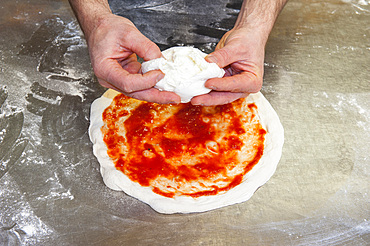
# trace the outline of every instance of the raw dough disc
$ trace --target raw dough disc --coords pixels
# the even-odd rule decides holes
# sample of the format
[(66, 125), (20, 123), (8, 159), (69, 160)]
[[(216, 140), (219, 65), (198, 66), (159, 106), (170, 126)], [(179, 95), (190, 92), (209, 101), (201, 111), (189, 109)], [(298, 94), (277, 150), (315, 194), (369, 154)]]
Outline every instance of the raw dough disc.
[(240, 184), (224, 193), (215, 195), (206, 196), (202, 196), (195, 198), (188, 196), (178, 196), (170, 198), (154, 193), (151, 188), (142, 186), (138, 183), (132, 181), (120, 171), (116, 169), (115, 165), (107, 153), (107, 147), (103, 139), (103, 135), (101, 129), (104, 124), (102, 115), (105, 109), (112, 103), (113, 99), (118, 93), (112, 90), (108, 90), (103, 96), (95, 100), (91, 106), (90, 126), (89, 131), (90, 138), (93, 143), (93, 147), (94, 153), (100, 163), (102, 176), (105, 183), (108, 187), (114, 190), (122, 190), (127, 194), (140, 200), (148, 204), (154, 209), (159, 212), (168, 214), (175, 213), (181, 213), (202, 212), (242, 202), (247, 201), (259, 187), (268, 181), (275, 171), (281, 156), (284, 139), (284, 130), (275, 111), (261, 93), (251, 94), (245, 100), (256, 105), (258, 109), (258, 116), (263, 127), (266, 131), (264, 147), (264, 153), (256, 166), (244, 176), (243, 180)]

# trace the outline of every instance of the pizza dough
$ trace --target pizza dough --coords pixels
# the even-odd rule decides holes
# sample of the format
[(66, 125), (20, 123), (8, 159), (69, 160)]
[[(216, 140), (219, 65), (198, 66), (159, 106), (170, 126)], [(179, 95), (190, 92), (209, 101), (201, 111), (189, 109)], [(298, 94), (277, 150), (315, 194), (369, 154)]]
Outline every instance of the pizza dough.
[(153, 59), (142, 64), (142, 69), (143, 73), (153, 70), (159, 69), (165, 74), (164, 78), (157, 83), (155, 87), (160, 90), (176, 92), (181, 98), (181, 102), (186, 103), (190, 101), (192, 97), (199, 95), (205, 94), (211, 91), (211, 89), (205, 87), (204, 84), (208, 79), (217, 77), (219, 78), (223, 77), (225, 73), (223, 69), (219, 68), (217, 64), (213, 63), (209, 63), (204, 59), (207, 54), (196, 48), (183, 46), (185, 47), (173, 47), (162, 52), (164, 58)]
[(105, 125), (102, 116), (105, 109), (111, 105), (113, 99), (118, 93), (112, 90), (108, 90), (102, 97), (94, 101), (91, 107), (91, 122), (89, 130), (90, 138), (94, 145), (93, 147), (94, 153), (100, 163), (102, 176), (105, 183), (109, 188), (116, 190), (122, 190), (127, 194), (140, 200), (148, 204), (154, 209), (159, 212), (168, 214), (175, 213), (183, 213), (202, 212), (242, 202), (248, 200), (259, 187), (269, 180), (274, 173), (281, 156), (284, 139), (284, 130), (275, 111), (261, 93), (252, 94), (245, 100), (256, 105), (258, 109), (258, 116), (263, 128), (266, 130), (263, 155), (257, 164), (247, 173), (244, 176), (241, 183), (227, 191), (216, 195), (206, 195), (197, 197), (183, 196), (166, 197), (154, 192), (151, 187), (143, 186), (136, 182), (134, 182), (119, 170), (116, 167), (114, 163), (107, 153), (108, 149), (103, 137), (102, 128)]

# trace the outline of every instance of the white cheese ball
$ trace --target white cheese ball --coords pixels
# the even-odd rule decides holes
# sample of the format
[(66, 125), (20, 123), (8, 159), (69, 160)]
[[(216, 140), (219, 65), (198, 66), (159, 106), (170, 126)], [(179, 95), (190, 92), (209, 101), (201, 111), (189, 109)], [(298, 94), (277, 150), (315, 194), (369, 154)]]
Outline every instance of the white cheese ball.
[(164, 78), (155, 85), (155, 88), (164, 91), (169, 91), (174, 92), (180, 96), (182, 103), (187, 103), (195, 96), (209, 93), (212, 90), (207, 88), (204, 85), (208, 79), (217, 77), (220, 78), (224, 76), (225, 72), (223, 69), (219, 68), (217, 64), (208, 62), (204, 59), (207, 55), (207, 54), (194, 47), (173, 47), (162, 52), (164, 58), (155, 59), (142, 63), (142, 72), (145, 73), (152, 70), (160, 70), (165, 74)]

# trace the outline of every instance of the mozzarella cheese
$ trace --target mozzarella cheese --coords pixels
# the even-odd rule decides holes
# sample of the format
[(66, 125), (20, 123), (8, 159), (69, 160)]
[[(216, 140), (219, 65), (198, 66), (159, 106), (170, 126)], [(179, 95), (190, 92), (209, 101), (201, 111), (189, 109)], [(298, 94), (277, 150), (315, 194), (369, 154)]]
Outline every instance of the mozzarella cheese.
[(204, 58), (208, 55), (196, 48), (190, 47), (173, 47), (162, 52), (163, 58), (154, 59), (143, 63), (142, 66), (142, 72), (145, 73), (152, 70), (161, 70), (165, 75), (163, 79), (158, 82), (155, 86), (158, 90), (175, 92), (177, 94), (181, 97), (181, 102), (184, 103), (188, 102), (195, 96), (209, 93), (212, 90), (203, 86), (207, 80), (211, 78), (220, 78), (224, 76), (225, 72), (223, 69), (219, 68), (217, 64), (213, 63), (208, 63)]

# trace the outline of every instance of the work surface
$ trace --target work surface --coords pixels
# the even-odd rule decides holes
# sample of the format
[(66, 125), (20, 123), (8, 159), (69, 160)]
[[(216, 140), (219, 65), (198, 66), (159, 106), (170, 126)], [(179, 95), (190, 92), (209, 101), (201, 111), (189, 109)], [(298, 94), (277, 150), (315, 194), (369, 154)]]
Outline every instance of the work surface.
[[(369, 34), (370, 4), (368, 0), (290, 1), (279, 18), (271, 35), (266, 49), (265, 76), (262, 92), (276, 110), (285, 129), (285, 143), (281, 160), (274, 176), (247, 202), (204, 213), (166, 215), (158, 214), (145, 204), (120, 192), (111, 191), (103, 184), (87, 133), (90, 103), (104, 92), (93, 75), (85, 42), (67, 1), (23, 1), (2, 0), (0, 5), (0, 160), (0, 245), (254, 245), (367, 245), (370, 241), (369, 165), (370, 141), (370, 117)], [(190, 13), (195, 16), (186, 17), (183, 1), (140, 1), (125, 6), (131, 10), (116, 8), (118, 12), (129, 13), (142, 31), (164, 48), (180, 44), (194, 44), (207, 52), (211, 51), (224, 31), (231, 27), (237, 13), (236, 3), (199, 3), (200, 7), (215, 14), (202, 15), (203, 11)], [(173, 17), (176, 22), (165, 22), (160, 18), (164, 12)], [(169, 29), (172, 23), (177, 23), (178, 28)]]

